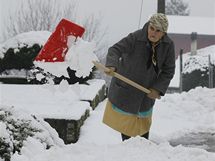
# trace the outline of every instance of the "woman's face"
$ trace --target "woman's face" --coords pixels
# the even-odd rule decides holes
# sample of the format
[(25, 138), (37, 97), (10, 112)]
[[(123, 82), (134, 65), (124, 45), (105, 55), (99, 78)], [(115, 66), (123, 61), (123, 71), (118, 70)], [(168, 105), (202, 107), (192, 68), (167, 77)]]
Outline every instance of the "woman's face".
[(157, 29), (153, 26), (150, 24), (149, 23), (148, 30), (148, 38), (152, 43), (156, 43), (157, 42), (161, 39), (164, 34), (165, 33)]

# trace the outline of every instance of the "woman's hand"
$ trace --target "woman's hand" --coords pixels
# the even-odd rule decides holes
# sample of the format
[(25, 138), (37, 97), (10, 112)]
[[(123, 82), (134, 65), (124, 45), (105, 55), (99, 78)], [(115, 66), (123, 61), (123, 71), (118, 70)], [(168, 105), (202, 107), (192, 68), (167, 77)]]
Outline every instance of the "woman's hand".
[(160, 99), (161, 97), (160, 96), (160, 92), (154, 89), (151, 88), (149, 89), (151, 92), (147, 94), (148, 97), (152, 99)]
[(108, 75), (113, 76), (115, 71), (116, 71), (116, 68), (114, 67), (107, 67), (107, 70), (103, 71), (106, 72), (104, 73)]

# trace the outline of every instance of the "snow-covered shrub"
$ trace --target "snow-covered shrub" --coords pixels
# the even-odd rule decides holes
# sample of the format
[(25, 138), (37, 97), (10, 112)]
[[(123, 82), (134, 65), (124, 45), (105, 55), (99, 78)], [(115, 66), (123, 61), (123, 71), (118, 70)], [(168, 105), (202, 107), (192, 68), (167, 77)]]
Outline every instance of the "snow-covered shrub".
[[(65, 60), (65, 62), (56, 62), (49, 64), (51, 62), (40, 62), (46, 64), (41, 67), (37, 64), (40, 63), (34, 61), (39, 52), (44, 44), (45, 44), (51, 33), (46, 31), (35, 31), (33, 32), (29, 32), (20, 34), (10, 39), (0, 46), (0, 73), (1, 75), (6, 73), (10, 70), (21, 70), (26, 69), (24, 70), (29, 70), (31, 74), (25, 75), (28, 79), (28, 83), (33, 84), (45, 84), (51, 82), (55, 84), (59, 84), (63, 80), (67, 80), (69, 84), (74, 84), (78, 82), (82, 84), (87, 82), (87, 80), (94, 78), (94, 72), (95, 68), (89, 66), (89, 62), (91, 62), (91, 59), (95, 60), (94, 52), (95, 48), (95, 44), (79, 39), (74, 43), (70, 47), (68, 51), (66, 56), (69, 55)], [(47, 65), (51, 65), (52, 71), (46, 70)], [(19, 75), (15, 75), (13, 76), (19, 77)]]
[(9, 48), (4, 54), (3, 52), (4, 57), (1, 59), (0, 66), (0, 72), (2, 72), (9, 69), (28, 69), (32, 68), (33, 64), (33, 62), (35, 58), (38, 54), (41, 48), (42, 47), (38, 44), (34, 44), (34, 45), (29, 47), (28, 45), (20, 46), (19, 46), (16, 48)]
[[(50, 32), (44, 31), (30, 31), (32, 32), (28, 32), (17, 35), (14, 37), (6, 41), (2, 44), (0, 44), (0, 74), (5, 76), (7, 74), (14, 77), (23, 77), (23, 75), (21, 71), (26, 71), (26, 77), (30, 77), (31, 74), (29, 74), (28, 70), (32, 69), (34, 66), (33, 62), (36, 56), (37, 56), (43, 45), (47, 40), (50, 34)], [(15, 71), (17, 72), (12, 72)]]
[(213, 84), (215, 84), (215, 46), (209, 46), (209, 47), (198, 50), (198, 51), (197, 55), (187, 55), (187, 57), (185, 57), (184, 67), (183, 70), (183, 74), (182, 85), (183, 91), (187, 91), (194, 88), (198, 86), (207, 87), (209, 87), (209, 60), (208, 55), (212, 56), (211, 57), (211, 64), (213, 72)]
[[(56, 131), (51, 128), (46, 122), (39, 118), (37, 118), (19, 110), (19, 111), (14, 108), (15, 107), (10, 107), (0, 106), (0, 158), (5, 159), (5, 161), (9, 161), (11, 157), (14, 153), (21, 154), (22, 149), (26, 141), (27, 143), (29, 138), (34, 138), (38, 143), (42, 144), (44, 150), (52, 147), (57, 145), (59, 146), (63, 145), (63, 141), (59, 139), (57, 134)], [(32, 149), (28, 149), (33, 151), (33, 146)]]

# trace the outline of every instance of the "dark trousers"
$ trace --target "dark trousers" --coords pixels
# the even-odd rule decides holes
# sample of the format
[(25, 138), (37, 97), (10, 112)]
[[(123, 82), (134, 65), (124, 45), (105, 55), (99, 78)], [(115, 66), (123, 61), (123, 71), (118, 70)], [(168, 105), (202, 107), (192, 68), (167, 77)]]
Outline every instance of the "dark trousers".
[[(132, 137), (125, 135), (121, 133), (122, 141), (124, 141)], [(148, 139), (149, 137), (149, 132), (148, 132), (143, 135), (141, 135), (141, 137), (145, 137), (143, 138)]]

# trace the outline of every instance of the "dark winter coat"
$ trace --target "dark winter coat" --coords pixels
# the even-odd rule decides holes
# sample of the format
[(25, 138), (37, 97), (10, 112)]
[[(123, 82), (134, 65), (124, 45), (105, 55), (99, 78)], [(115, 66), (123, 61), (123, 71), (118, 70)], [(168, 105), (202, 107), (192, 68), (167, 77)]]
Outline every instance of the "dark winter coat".
[[(107, 56), (106, 65), (108, 67), (115, 67), (118, 73), (126, 77), (147, 88), (153, 88), (159, 91), (162, 96), (164, 95), (174, 74), (175, 68), (175, 59), (174, 44), (172, 40), (166, 34), (164, 35), (155, 49), (157, 64), (156, 68), (151, 64), (152, 50), (151, 45), (147, 37), (148, 23), (146, 23), (143, 28), (135, 32), (131, 33), (127, 36), (111, 47), (109, 48)], [(137, 112), (143, 112), (148, 110), (153, 107), (155, 101), (147, 97), (145, 93), (125, 83), (118, 79), (113, 77), (109, 88), (108, 97), (111, 102), (116, 106), (122, 110), (130, 113), (137, 114)]]

